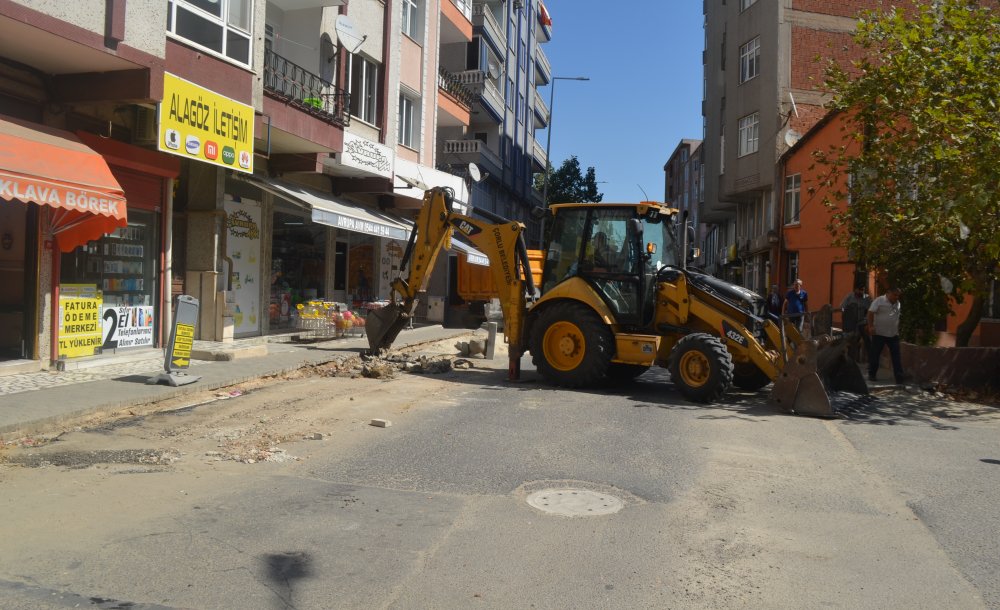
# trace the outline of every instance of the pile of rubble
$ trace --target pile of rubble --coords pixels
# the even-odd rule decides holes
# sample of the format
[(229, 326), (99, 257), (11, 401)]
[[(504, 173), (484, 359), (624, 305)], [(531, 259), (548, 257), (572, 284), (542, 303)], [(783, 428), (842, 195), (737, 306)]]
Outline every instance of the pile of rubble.
[[(355, 356), (342, 360), (307, 367), (303, 373), (327, 377), (347, 377), (356, 378), (361, 377), (386, 380), (394, 378), (397, 373), (432, 374), (444, 374), (456, 369), (468, 369), (474, 366), (468, 359), (445, 355), (431, 356), (410, 354), (399, 352), (384, 352), (386, 353)], [(463, 352), (469, 354), (468, 347)]]

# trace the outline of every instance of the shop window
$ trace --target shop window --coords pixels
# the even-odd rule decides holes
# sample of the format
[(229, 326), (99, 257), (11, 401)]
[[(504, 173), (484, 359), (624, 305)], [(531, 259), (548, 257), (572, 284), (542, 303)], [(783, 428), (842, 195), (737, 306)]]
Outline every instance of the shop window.
[[(99, 348), (88, 353), (60, 348), (60, 355), (80, 356), (108, 350), (155, 345), (159, 305), (158, 299), (159, 287), (158, 264), (159, 256), (158, 221), (156, 213), (129, 208), (128, 225), (63, 255), (60, 261), (60, 290), (68, 296), (76, 292), (96, 295), (101, 304), (101, 340)], [(59, 332), (61, 340), (79, 330), (72, 319), (63, 319), (64, 324), (70, 324)]]
[(271, 328), (285, 328), (293, 324), (292, 315), (296, 305), (312, 299), (325, 298), (326, 240), (324, 226), (312, 223), (308, 218), (295, 214), (276, 211), (273, 217), (272, 244), (272, 262), (270, 282), (270, 299), (269, 316)]

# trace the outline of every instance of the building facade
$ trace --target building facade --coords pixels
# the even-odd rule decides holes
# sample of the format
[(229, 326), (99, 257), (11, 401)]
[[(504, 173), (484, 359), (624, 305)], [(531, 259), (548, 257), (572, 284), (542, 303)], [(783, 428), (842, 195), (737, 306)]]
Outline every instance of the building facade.
[[(14, 288), (0, 297), (0, 363), (3, 369), (61, 367), (130, 350), (161, 350), (169, 336), (175, 297), (183, 293), (199, 299), (198, 339), (222, 340), (260, 335), (295, 326), (297, 306), (314, 298), (363, 310), (387, 297), (425, 187), (450, 186), (462, 212), (482, 193), (501, 192), (519, 199), (482, 199), (487, 209), (525, 219), (533, 196), (530, 172), (542, 166), (531, 134), (546, 112), (536, 108), (534, 83), (547, 80), (550, 70), (536, 42), (552, 31), (541, 23), (538, 2), (474, 4), (465, 0), (388, 0), (381, 2), (334, 0), (84, 0), (72, 3), (0, 0), (0, 148), (11, 161), (0, 162), (2, 239), (0, 281)], [(447, 142), (477, 140), (482, 130), (495, 145), (495, 166), (482, 168), (487, 177), (471, 194), (468, 163), (489, 161), (490, 151), (458, 160)], [(493, 51), (514, 87), (476, 85), (443, 68), (461, 58), (461, 73), (481, 50), (480, 77), (495, 72), (487, 59)], [(485, 11), (500, 19), (509, 35), (500, 46), (485, 42)], [(448, 256), (444, 256), (425, 300), (446, 299)], [(497, 114), (474, 128), (487, 105)], [(458, 254), (475, 260), (475, 251), (456, 243)]]
[(824, 115), (823, 105), (827, 98), (821, 90), (824, 64), (815, 59), (821, 57), (845, 63), (859, 54), (851, 40), (859, 11), (877, 6), (874, 0), (768, 2), (761, 0), (735, 0), (728, 2), (705, 2), (705, 34), (703, 119), (704, 123), (705, 201), (702, 220), (717, 227), (708, 231), (718, 233), (716, 273), (765, 294), (770, 284), (786, 284), (795, 277), (794, 256), (780, 257), (782, 219), (778, 216), (785, 187), (779, 165), (780, 156)]

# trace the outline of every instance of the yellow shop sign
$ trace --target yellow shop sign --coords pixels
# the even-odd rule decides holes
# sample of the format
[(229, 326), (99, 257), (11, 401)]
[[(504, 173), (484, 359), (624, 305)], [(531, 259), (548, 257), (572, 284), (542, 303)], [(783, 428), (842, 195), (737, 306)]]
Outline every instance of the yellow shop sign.
[(253, 137), (254, 111), (252, 107), (241, 103), (194, 84), (169, 73), (164, 73), (164, 100), (159, 104), (159, 121), (158, 150), (165, 152), (222, 166), (253, 174)]

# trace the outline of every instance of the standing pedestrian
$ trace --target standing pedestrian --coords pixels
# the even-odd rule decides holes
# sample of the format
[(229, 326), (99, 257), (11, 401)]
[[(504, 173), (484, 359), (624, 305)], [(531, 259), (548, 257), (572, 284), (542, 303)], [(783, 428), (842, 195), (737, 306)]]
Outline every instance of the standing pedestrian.
[[(849, 355), (856, 361), (861, 362), (861, 356), (867, 357), (871, 350), (871, 344), (867, 324), (867, 313), (871, 305), (872, 300), (866, 293), (863, 286), (855, 286), (852, 292), (845, 296), (841, 304), (841, 309), (843, 318), (843, 331), (847, 335)], [(864, 351), (859, 350), (863, 343)]]
[(808, 310), (808, 293), (804, 290), (802, 279), (796, 279), (785, 296), (785, 300), (783, 306), (783, 312), (791, 318), (799, 330), (802, 332), (805, 315)]
[(875, 381), (879, 366), (879, 361), (884, 347), (888, 347), (896, 383), (903, 383), (908, 377), (903, 370), (900, 352), (899, 326), (900, 314), (900, 289), (896, 287), (890, 287), (885, 294), (876, 298), (870, 306), (867, 315), (868, 328), (871, 334), (871, 351), (869, 357), (869, 381)]
[(777, 319), (780, 319), (782, 312), (783, 299), (779, 292), (779, 288), (777, 284), (771, 286), (771, 290), (767, 298), (767, 309), (769, 313)]

